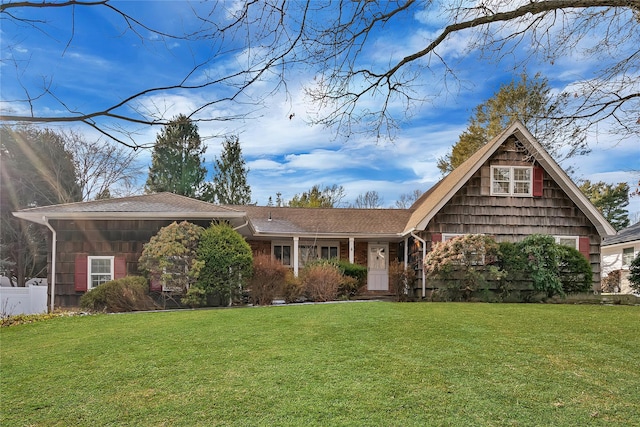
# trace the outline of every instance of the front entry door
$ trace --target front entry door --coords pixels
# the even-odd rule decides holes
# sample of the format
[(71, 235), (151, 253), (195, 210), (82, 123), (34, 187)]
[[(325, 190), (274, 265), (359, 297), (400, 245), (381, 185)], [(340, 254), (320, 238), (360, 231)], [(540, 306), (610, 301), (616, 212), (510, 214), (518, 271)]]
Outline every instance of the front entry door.
[(367, 289), (373, 291), (388, 291), (388, 268), (389, 264), (388, 249), (388, 244), (379, 244), (369, 243), (368, 248), (368, 282)]

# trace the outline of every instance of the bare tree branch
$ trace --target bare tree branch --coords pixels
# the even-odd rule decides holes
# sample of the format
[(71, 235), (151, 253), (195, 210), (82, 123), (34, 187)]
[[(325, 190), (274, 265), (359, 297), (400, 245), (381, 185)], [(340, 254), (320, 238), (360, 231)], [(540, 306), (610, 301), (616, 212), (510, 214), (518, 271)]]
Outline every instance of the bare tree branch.
[[(447, 21), (425, 41), (424, 47), (385, 64), (371, 61), (370, 54), (379, 36), (393, 23), (404, 20), (416, 24), (416, 13), (434, 10), (432, 1), (392, 0), (383, 2), (340, 0), (287, 2), (283, 0), (254, 0), (242, 3), (214, 2), (201, 6), (189, 5), (192, 26), (176, 34), (148, 24), (126, 12), (121, 5), (107, 1), (41, 1), (4, 3), (0, 5), (0, 18), (39, 30), (44, 22), (17, 11), (71, 8), (71, 32), (63, 53), (74, 43), (75, 7), (101, 7), (121, 20), (123, 34), (128, 32), (144, 42), (151, 41), (147, 33), (161, 40), (174, 40), (186, 43), (207, 41), (211, 48), (209, 57), (195, 59), (190, 69), (174, 80), (132, 91), (96, 111), (85, 111), (58, 95), (51, 75), (42, 89), (27, 85), (20, 77), (27, 64), (15, 74), (27, 99), (3, 103), (23, 107), (0, 110), (0, 121), (11, 123), (82, 123), (129, 147), (140, 147), (126, 130), (128, 124), (147, 126), (166, 125), (170, 119), (159, 108), (154, 112), (144, 106), (145, 100), (187, 93), (202, 94), (203, 101), (184, 114), (194, 121), (225, 121), (246, 118), (259, 109), (262, 101), (280, 91), (288, 92), (290, 76), (312, 75), (315, 80), (307, 85), (306, 94), (315, 107), (311, 122), (333, 127), (346, 136), (364, 130), (380, 138), (392, 137), (403, 119), (408, 118), (413, 108), (437, 96), (437, 90), (426, 92), (425, 87), (448, 91), (459, 84), (456, 64), (447, 53), (447, 45), (456, 33), (467, 37), (466, 52), (488, 60), (513, 62), (514, 70), (524, 67), (533, 57), (552, 63), (575, 51), (601, 65), (595, 74), (568, 88), (574, 98), (573, 109), (561, 118), (572, 118), (586, 128), (603, 120), (616, 120), (622, 137), (640, 133), (640, 83), (639, 45), (640, 0), (543, 0), (524, 2), (501, 0), (460, 0), (446, 3), (448, 9), (440, 11)], [(244, 60), (235, 67), (211, 72), (216, 61), (233, 55)], [(46, 100), (54, 100), (66, 113), (43, 113)], [(231, 112), (241, 103), (253, 106), (240, 113)], [(402, 40), (394, 40), (395, 44), (402, 48)]]

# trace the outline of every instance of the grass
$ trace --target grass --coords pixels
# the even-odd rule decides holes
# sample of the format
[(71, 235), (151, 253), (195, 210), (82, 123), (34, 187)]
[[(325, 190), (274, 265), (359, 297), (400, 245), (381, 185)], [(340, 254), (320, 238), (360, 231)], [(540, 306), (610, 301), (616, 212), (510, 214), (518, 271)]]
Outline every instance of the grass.
[(640, 341), (637, 336), (640, 319), (639, 307), (605, 306), (425, 303), (406, 304), (370, 302), (358, 303), (147, 313), (58, 318), (45, 322), (0, 329), (0, 424), (4, 426), (144, 425), (155, 426), (229, 425), (248, 426), (348, 425), (359, 426), (439, 426), (630, 425), (640, 423)]

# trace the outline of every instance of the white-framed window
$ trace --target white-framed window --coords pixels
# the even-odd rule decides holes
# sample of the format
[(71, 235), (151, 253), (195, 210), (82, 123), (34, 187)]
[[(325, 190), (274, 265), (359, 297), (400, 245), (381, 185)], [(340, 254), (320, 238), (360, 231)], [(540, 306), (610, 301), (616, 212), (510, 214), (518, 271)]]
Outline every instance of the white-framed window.
[(508, 196), (532, 196), (533, 178), (533, 167), (509, 166), (491, 166), (491, 195)]
[[(312, 261), (319, 259), (326, 259), (339, 258), (339, 242), (308, 242), (300, 241), (298, 247), (298, 266), (301, 267)], [(274, 258), (278, 260), (284, 265), (289, 267), (293, 267), (293, 244), (290, 242), (276, 242), (272, 242), (272, 254)]]
[(631, 264), (635, 257), (634, 248), (635, 247), (630, 247), (628, 248), (623, 248), (622, 255), (622, 266), (628, 268)]
[(571, 247), (577, 250), (579, 249), (579, 240), (578, 236), (553, 236), (557, 244), (566, 246)]
[(281, 262), (285, 266), (292, 267), (292, 245), (289, 243), (279, 243), (275, 242), (272, 248), (274, 258)]
[(443, 233), (442, 236), (442, 241), (445, 242), (450, 240), (454, 238), (459, 236), (463, 236), (465, 234), (455, 233)]
[(89, 256), (87, 259), (88, 275), (87, 273), (88, 281), (87, 289), (92, 289), (103, 283), (110, 281), (114, 279), (114, 256)]

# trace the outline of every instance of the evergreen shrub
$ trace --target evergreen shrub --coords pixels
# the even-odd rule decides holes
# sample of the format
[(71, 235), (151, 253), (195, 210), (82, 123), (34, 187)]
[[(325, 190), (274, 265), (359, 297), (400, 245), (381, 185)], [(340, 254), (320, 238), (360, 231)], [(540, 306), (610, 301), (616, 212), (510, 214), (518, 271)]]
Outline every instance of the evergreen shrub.
[(85, 310), (101, 312), (121, 312), (138, 311), (154, 309), (155, 305), (148, 293), (149, 286), (146, 278), (139, 276), (128, 276), (123, 278), (110, 281), (102, 284), (84, 294), (80, 300), (80, 306)]
[(567, 294), (588, 292), (593, 289), (593, 274), (591, 265), (584, 255), (574, 248), (562, 245), (558, 245), (558, 274), (562, 287), (563, 292)]
[(213, 223), (202, 232), (197, 252), (197, 259), (203, 263), (196, 283), (197, 287), (205, 290), (208, 298), (207, 304), (216, 304), (226, 305), (239, 300), (245, 287), (252, 275), (253, 260), (251, 248), (244, 238), (227, 223)]
[(639, 252), (631, 263), (629, 269), (629, 274), (628, 279), (631, 287), (636, 293), (640, 293), (640, 254)]
[(160, 229), (156, 235), (152, 237), (148, 243), (144, 245), (143, 251), (139, 261), (139, 269), (147, 274), (152, 283), (162, 283), (164, 287), (179, 292), (186, 292), (196, 280), (203, 265), (197, 258), (197, 252), (200, 236), (204, 230), (202, 227), (184, 221), (179, 223), (175, 222)]

